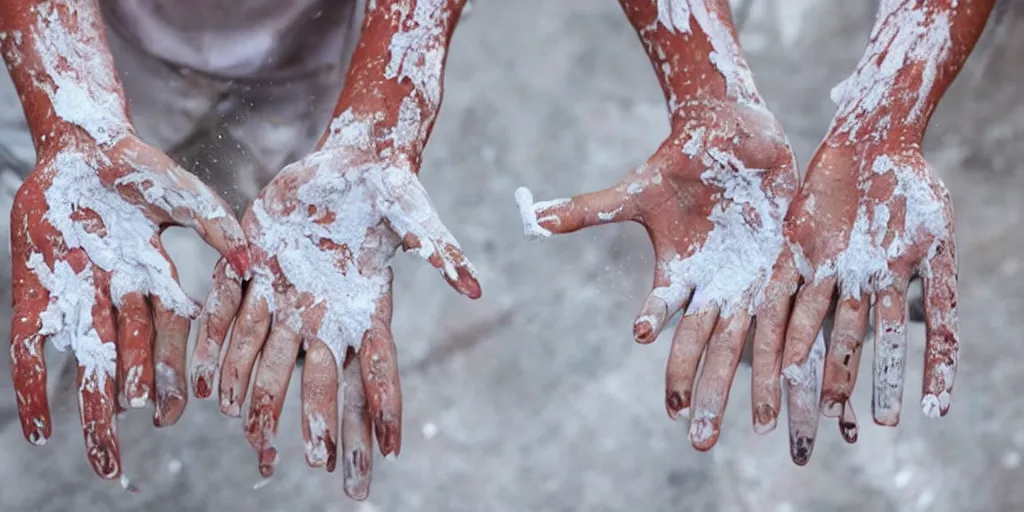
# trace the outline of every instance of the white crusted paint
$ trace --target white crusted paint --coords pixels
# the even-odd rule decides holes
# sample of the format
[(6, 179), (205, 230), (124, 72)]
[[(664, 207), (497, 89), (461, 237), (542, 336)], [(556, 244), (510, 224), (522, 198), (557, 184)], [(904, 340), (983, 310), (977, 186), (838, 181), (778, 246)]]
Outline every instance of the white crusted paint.
[(388, 79), (409, 80), (415, 88), (435, 111), (441, 100), (441, 82), (445, 53), (443, 42), (443, 32), (445, 24), (451, 14), (443, 0), (416, 0), (414, 8), (411, 13), (402, 13), (402, 29), (392, 37), (389, 46), (390, 58), (384, 74)]
[(310, 462), (314, 464), (326, 464), (328, 459), (327, 446), (325, 440), (327, 437), (327, 424), (323, 416), (318, 413), (307, 413), (307, 419), (309, 430), (309, 435), (310, 441), (305, 441), (305, 447), (307, 456)]
[[(911, 167), (897, 162), (887, 155), (880, 155), (871, 162), (871, 167), (862, 171), (860, 191), (865, 197), (859, 205), (847, 246), (836, 258), (822, 262), (814, 273), (814, 279), (819, 281), (835, 275), (843, 298), (857, 298), (883, 289), (892, 284), (894, 277), (889, 269), (889, 262), (897, 260), (914, 246), (924, 240), (930, 240), (928, 259), (935, 255), (937, 247), (946, 237), (950, 230), (942, 201), (925, 178)], [(884, 202), (878, 202), (865, 196), (872, 180), (891, 173), (895, 181), (891, 197)], [(906, 202), (903, 226), (890, 226), (891, 209), (900, 200)], [(894, 230), (892, 241), (886, 247), (883, 242), (890, 230)], [(927, 258), (922, 265), (927, 268)]]
[(938, 72), (939, 62), (945, 60), (952, 48), (950, 12), (940, 9), (933, 4), (906, 0), (882, 0), (865, 54), (852, 75), (834, 87), (830, 95), (839, 108), (832, 129), (837, 134), (848, 133), (858, 138), (869, 137), (879, 138), (884, 136), (885, 126), (871, 126), (871, 133), (861, 133), (865, 123), (884, 103), (892, 98), (897, 75), (909, 65), (921, 65), (921, 82), (910, 89), (898, 91), (902, 95), (911, 94), (915, 103), (907, 117), (900, 123), (910, 123), (920, 120)]
[(536, 211), (543, 206), (539, 203), (535, 203), (533, 197), (532, 193), (527, 187), (519, 187), (515, 192), (514, 196), (519, 209), (524, 228), (525, 235), (530, 238), (544, 238), (552, 236), (552, 232), (540, 226)]
[[(110, 293), (115, 305), (120, 306), (123, 296), (135, 292), (159, 298), (163, 305), (181, 316), (194, 316), (198, 307), (186, 294), (173, 277), (170, 264), (150, 242), (160, 229), (140, 207), (128, 203), (115, 191), (103, 185), (96, 170), (101, 166), (110, 165), (104, 157), (83, 153), (72, 146), (58, 152), (50, 166), (54, 170), (51, 184), (44, 194), (49, 209), (43, 218), (59, 231), (69, 249), (82, 248), (94, 264), (110, 274)], [(105, 234), (89, 232), (87, 224), (71, 219), (74, 212), (84, 209), (94, 212), (103, 222)]]
[(82, 389), (96, 392), (103, 389), (107, 379), (115, 377), (117, 356), (115, 343), (101, 339), (93, 324), (92, 314), (96, 301), (92, 266), (88, 265), (77, 274), (68, 262), (57, 260), (51, 270), (40, 253), (34, 253), (29, 257), (28, 266), (38, 277), (42, 286), (49, 291), (49, 303), (40, 316), (41, 327), (39, 333), (45, 336), (61, 351), (72, 350), (83, 372)]
[[(373, 125), (379, 118), (361, 118), (347, 110), (331, 123), (331, 132), (323, 149), (284, 169), (279, 176), (286, 176), (294, 172), (310, 172), (309, 176), (295, 192), (276, 199), (260, 198), (253, 203), (252, 212), (259, 224), (260, 234), (251, 241), (268, 255), (276, 256), (281, 271), (297, 293), (308, 293), (313, 300), (308, 309), (322, 308), (321, 324), (315, 335), (327, 344), (340, 365), (349, 346), (358, 349), (364, 335), (370, 328), (377, 303), (387, 291), (390, 283), (390, 262), (402, 237), (410, 233), (419, 240), (418, 254), (425, 259), (438, 252), (443, 255), (441, 272), (450, 279), (458, 279), (458, 265), (466, 265), (467, 272), (474, 273), (468, 262), (451, 260), (441, 248), (445, 244), (458, 245), (453, 236), (439, 220), (426, 192), (402, 155), (386, 148), (376, 159), (366, 159), (374, 151), (372, 141)], [(280, 296), (275, 297), (272, 287), (273, 277), (266, 268), (254, 268), (255, 280), (253, 284), (274, 312), (279, 304)], [(302, 311), (288, 317), (298, 332), (304, 332), (300, 324)], [(314, 222), (328, 211), (334, 214), (329, 222)], [(344, 250), (320, 248), (323, 241)], [(282, 213), (291, 204), (297, 206), (287, 214)], [(311, 218), (309, 207), (316, 209)]]
[(743, 61), (741, 50), (728, 25), (719, 17), (718, 13), (708, 9), (707, 0), (657, 0), (658, 22), (671, 31), (691, 35), (691, 18), (698, 29), (705, 33), (713, 47), (708, 58), (725, 80), (727, 94), (745, 104), (751, 106), (763, 106), (763, 102), (755, 87), (751, 71)]
[[(782, 221), (786, 206), (785, 202), (767, 195), (762, 178), (768, 171), (757, 169), (749, 169), (735, 156), (712, 147), (706, 147), (700, 158), (707, 169), (701, 176), (702, 182), (719, 190), (716, 203), (707, 219), (714, 224), (702, 246), (686, 257), (679, 255), (661, 263), (661, 270), (669, 279), (671, 285), (657, 288), (651, 293), (669, 304), (676, 303), (692, 289), (700, 290), (710, 303), (717, 305), (724, 316), (730, 316), (738, 305), (746, 305), (751, 313), (759, 305), (764, 285), (783, 246)], [(754, 225), (744, 212), (746, 208), (756, 214), (760, 225)]]
[[(94, 30), (103, 26), (102, 21), (95, 18), (95, 9), (86, 8), (79, 2), (68, 0), (50, 0), (35, 5), (38, 22), (32, 30), (34, 50), (40, 57), (44, 74), (34, 77), (37, 86), (48, 94), (55, 114), (65, 121), (80, 127), (101, 146), (110, 146), (129, 133), (130, 124), (125, 113), (124, 104), (118, 92), (120, 85), (108, 56), (95, 50), (94, 38), (102, 36)], [(72, 30), (59, 19), (58, 7), (68, 12), (77, 23), (78, 30)]]

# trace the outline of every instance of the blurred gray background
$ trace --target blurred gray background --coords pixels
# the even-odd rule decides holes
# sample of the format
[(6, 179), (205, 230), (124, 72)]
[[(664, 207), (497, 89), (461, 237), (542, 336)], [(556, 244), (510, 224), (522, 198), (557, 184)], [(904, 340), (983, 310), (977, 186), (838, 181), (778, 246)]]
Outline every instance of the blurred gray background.
[[(855, 399), (862, 423), (857, 445), (843, 443), (833, 420), (823, 420), (813, 460), (803, 469), (790, 462), (784, 425), (768, 436), (755, 436), (750, 428), (748, 368), (740, 369), (718, 447), (699, 454), (688, 443), (686, 426), (668, 420), (662, 402), (667, 335), (650, 347), (631, 342), (631, 322), (651, 284), (652, 251), (639, 225), (608, 226), (535, 243), (525, 240), (513, 198), (515, 187), (528, 184), (541, 199), (605, 187), (645, 159), (669, 131), (661, 94), (636, 36), (614, 0), (480, 1), (458, 29), (450, 54), (445, 102), (424, 161), (422, 178), (441, 214), (479, 269), (485, 296), (472, 302), (449, 290), (433, 269), (409, 255), (396, 258), (395, 331), (406, 403), (403, 450), (398, 461), (376, 460), (370, 499), (355, 504), (342, 493), (340, 476), (305, 466), (299, 423), (298, 372), (291, 386), (279, 433), (280, 461), (274, 478), (261, 487), (255, 456), (243, 438), (241, 421), (221, 416), (214, 401), (191, 401), (179, 425), (155, 431), (147, 411), (127, 413), (118, 424), (125, 467), (142, 492), (131, 494), (94, 476), (84, 458), (72, 382), (54, 377), (54, 436), (44, 448), (32, 447), (22, 438), (7, 377), (0, 378), (0, 511), (497, 511), (1024, 511), (1024, 447), (1021, 345), (1024, 317), (1022, 209), (1024, 136), (1020, 50), (1024, 37), (1014, 12), (988, 33), (931, 124), (924, 153), (953, 191), (961, 267), (962, 364), (950, 416), (937, 422), (924, 419), (918, 407), (924, 328), (913, 327), (905, 409), (897, 430), (870, 424), (869, 387), (861, 386)], [(834, 111), (828, 90), (852, 71), (864, 48), (875, 10), (871, 3), (816, 0), (754, 0), (742, 31), (742, 42), (763, 95), (785, 127), (802, 165), (819, 142)], [(166, 235), (188, 291), (203, 295), (215, 255), (193, 236), (177, 230)]]

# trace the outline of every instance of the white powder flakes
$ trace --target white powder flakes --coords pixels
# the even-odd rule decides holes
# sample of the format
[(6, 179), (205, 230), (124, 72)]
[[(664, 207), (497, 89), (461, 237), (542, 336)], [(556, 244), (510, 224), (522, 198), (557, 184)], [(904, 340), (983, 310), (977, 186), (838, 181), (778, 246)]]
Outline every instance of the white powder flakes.
[(389, 47), (390, 58), (385, 71), (386, 79), (409, 80), (415, 88), (434, 109), (440, 104), (442, 91), (441, 84), (445, 53), (443, 42), (443, 32), (445, 23), (450, 16), (450, 11), (443, 0), (416, 0), (416, 4), (410, 15), (403, 16), (403, 29), (392, 37)]

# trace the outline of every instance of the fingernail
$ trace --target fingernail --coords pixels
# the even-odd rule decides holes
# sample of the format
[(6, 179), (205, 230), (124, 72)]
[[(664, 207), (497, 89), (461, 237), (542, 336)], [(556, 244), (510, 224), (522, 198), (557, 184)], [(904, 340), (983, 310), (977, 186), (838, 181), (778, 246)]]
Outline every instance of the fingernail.
[(765, 434), (775, 430), (777, 423), (777, 413), (771, 405), (767, 404), (760, 404), (755, 409), (755, 419), (753, 428), (756, 434)]
[(686, 397), (685, 398), (675, 391), (666, 391), (666, 409), (671, 419), (676, 420), (680, 412), (689, 406), (689, 392), (685, 393)]
[(820, 405), (821, 413), (824, 417), (835, 418), (839, 417), (843, 409), (842, 404), (846, 400), (827, 397), (823, 397)]
[(923, 397), (921, 402), (922, 410), (926, 417), (936, 419), (946, 415), (950, 404), (950, 397), (949, 393), (945, 391), (937, 396), (933, 394), (928, 394)]
[(209, 384), (205, 375), (198, 375), (195, 380), (194, 389), (194, 393), (197, 398), (204, 399), (210, 397), (211, 391)]
[(117, 454), (111, 448), (97, 447), (90, 454), (90, 462), (95, 472), (104, 479), (112, 479), (118, 476), (119, 472), (119, 465), (117, 461)]
[(259, 470), (262, 477), (267, 478), (272, 476), (277, 457), (277, 452), (275, 448), (267, 448), (259, 452)]
[(810, 437), (803, 436), (795, 438), (795, 442), (791, 437), (791, 452), (792, 460), (798, 465), (802, 466), (807, 464), (811, 455), (813, 448), (813, 441)]
[(633, 334), (636, 341), (640, 343), (645, 343), (649, 342), (654, 330), (652, 323), (651, 323), (653, 319), (645, 316), (636, 320), (633, 327)]
[(240, 417), (241, 413), (241, 409), (240, 404), (235, 402), (234, 399), (235, 394), (233, 389), (229, 389), (227, 396), (223, 397), (220, 403), (220, 407), (223, 414), (230, 417)]
[(713, 417), (705, 417), (693, 421), (690, 430), (689, 435), (691, 443), (695, 448), (701, 451), (705, 451), (711, 448), (717, 440), (719, 432), (717, 426), (713, 420)]
[(32, 419), (26, 424), (24, 424), (24, 430), (26, 438), (30, 443), (36, 446), (41, 446), (45, 445), (49, 437), (47, 425), (45, 421), (41, 418), (37, 417)]
[(840, 420), (839, 423), (840, 432), (845, 441), (850, 444), (856, 443), (858, 438), (858, 430), (857, 425), (854, 421), (853, 423), (842, 420)]

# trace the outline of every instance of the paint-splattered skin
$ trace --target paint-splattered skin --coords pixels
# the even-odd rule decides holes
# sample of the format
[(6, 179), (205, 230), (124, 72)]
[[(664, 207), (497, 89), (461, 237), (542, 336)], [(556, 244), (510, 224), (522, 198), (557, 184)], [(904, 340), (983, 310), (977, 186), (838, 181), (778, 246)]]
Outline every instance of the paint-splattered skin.
[[(752, 401), (755, 432), (773, 430), (781, 405), (780, 377), (785, 374), (791, 454), (797, 464), (807, 464), (813, 448), (820, 408), (838, 418), (845, 439), (856, 439), (856, 419), (849, 403), (873, 293), (877, 320), (874, 415), (877, 423), (896, 424), (902, 391), (906, 336), (906, 287), (916, 273), (925, 279), (928, 346), (922, 407), (929, 416), (945, 415), (957, 360), (956, 261), (952, 208), (947, 191), (920, 155), (920, 142), (931, 113), (977, 40), (993, 1), (883, 1), (868, 49), (853, 76), (832, 92), (840, 108), (793, 204), (795, 166), (781, 129), (765, 129), (775, 122), (757, 93), (731, 27), (727, 2), (712, 0), (620, 0), (652, 60), (671, 113), (673, 133), (651, 160), (611, 190), (534, 204), (527, 188), (516, 192), (527, 235), (548, 236), (608, 222), (635, 220), (647, 226), (659, 261), (653, 291), (633, 326), (637, 341), (650, 342), (696, 287), (694, 302), (708, 302), (702, 311), (690, 304), (673, 340), (666, 385), (666, 403), (671, 417), (690, 404), (697, 364), (707, 347), (691, 420), (690, 442), (704, 450), (716, 442), (722, 412), (751, 315), (759, 318), (753, 338)], [(828, 351), (820, 330), (836, 289), (842, 294)], [(740, 175), (758, 168), (758, 180), (725, 181), (730, 172)], [(716, 251), (715, 233), (729, 240), (732, 250)], [(742, 204), (740, 222), (730, 222), (727, 211)], [(789, 206), (786, 222), (777, 222), (778, 209)], [(752, 115), (766, 120), (760, 125), (746, 124)], [(710, 159), (692, 159), (695, 153), (707, 153)], [(707, 263), (701, 253), (715, 254)]]
[[(455, 290), (474, 299), (481, 295), (474, 269), (435, 212), (417, 176), (424, 147), (441, 102), (446, 50), (465, 2), (460, 0), (376, 1), (368, 5), (360, 39), (331, 123), (313, 153), (286, 168), (266, 187), (242, 219), (253, 250), (253, 278), (242, 295), (240, 280), (228, 273), (223, 262), (218, 266), (214, 287), (201, 320), (200, 339), (192, 363), (196, 396), (209, 396), (218, 357), (233, 316), (238, 316), (221, 370), (219, 392), (222, 412), (240, 416), (252, 372), (256, 371), (246, 430), (249, 442), (258, 453), (261, 474), (270, 477), (277, 454), (273, 439), (300, 343), (308, 350), (302, 379), (303, 425), (308, 463), (333, 471), (340, 454), (346, 494), (355, 499), (365, 499), (369, 490), (374, 431), (382, 455), (399, 454), (401, 445), (401, 399), (396, 352), (390, 329), (392, 304), (390, 260), (399, 247), (416, 252), (438, 269)], [(339, 430), (338, 388), (339, 375), (344, 402)]]
[[(526, 188), (517, 193), (528, 234), (568, 233), (591, 225), (632, 220), (645, 226), (653, 243), (657, 262), (652, 292), (634, 322), (634, 338), (640, 343), (651, 343), (676, 312), (686, 310), (673, 338), (667, 367), (665, 405), (671, 418), (690, 410), (690, 441), (698, 450), (709, 450), (717, 441), (729, 391), (762, 290), (782, 246), (782, 220), (798, 183), (796, 163), (782, 128), (760, 97), (741, 52), (726, 1), (683, 1), (621, 0), (622, 7), (638, 33), (664, 91), (671, 118), (672, 133), (651, 158), (610, 190), (535, 204)], [(755, 382), (754, 395), (779, 393), (778, 384)], [(755, 415), (756, 429), (768, 432), (774, 425), (774, 415), (765, 421)], [(701, 378), (696, 371), (706, 349)]]
[(161, 426), (176, 422), (185, 404), (185, 350), (189, 321), (200, 310), (178, 286), (176, 273), (158, 238), (166, 226), (191, 226), (243, 273), (247, 270), (249, 256), (244, 233), (223, 202), (196, 178), (174, 165), (165, 155), (137, 139), (128, 120), (123, 91), (113, 69), (95, 2), (7, 2), (0, 3), (0, 48), (22, 101), (38, 155), (37, 165), (18, 192), (11, 212), (14, 314), (12, 320), (12, 369), (23, 430), (29, 441), (42, 445), (51, 433), (42, 345), (49, 340), (61, 348), (73, 350), (79, 365), (79, 403), (88, 460), (104, 479), (122, 476), (113, 415), (123, 406), (144, 407), (155, 401), (154, 423)]
[[(953, 210), (949, 193), (921, 155), (921, 143), (929, 118), (978, 39), (993, 5), (993, 0), (928, 2), (883, 0), (866, 52), (853, 75), (832, 92), (839, 108), (826, 137), (810, 161), (806, 177), (788, 213), (785, 225), (786, 247), (776, 266), (764, 307), (758, 314), (758, 332), (777, 353), (784, 345), (783, 372), (791, 383), (790, 366), (807, 362), (808, 352), (835, 295), (838, 299), (833, 331), (825, 361), (820, 406), (824, 416), (838, 417), (843, 438), (856, 441), (856, 418), (849, 404), (868, 323), (869, 310), (874, 310), (873, 420), (880, 425), (897, 425), (901, 408), (907, 341), (907, 290), (910, 279), (918, 275), (923, 280), (927, 342), (921, 406), (928, 418), (947, 414), (958, 359), (957, 268)], [(813, 447), (817, 420), (791, 428), (797, 463), (806, 463)]]

